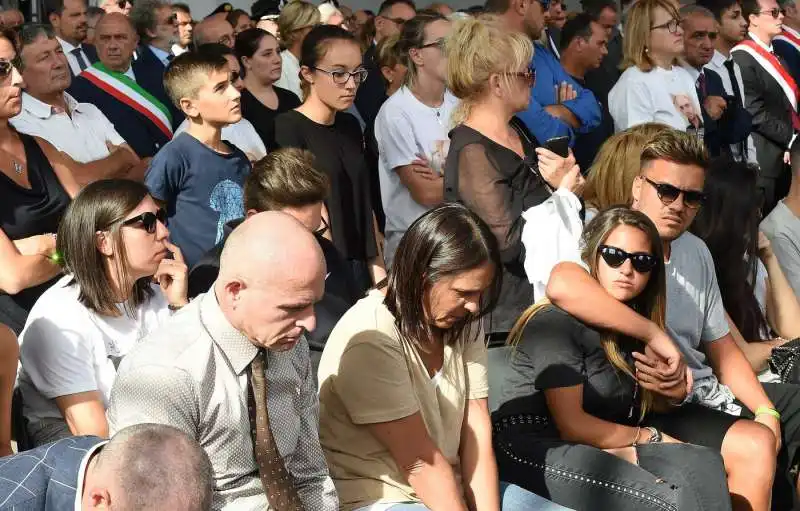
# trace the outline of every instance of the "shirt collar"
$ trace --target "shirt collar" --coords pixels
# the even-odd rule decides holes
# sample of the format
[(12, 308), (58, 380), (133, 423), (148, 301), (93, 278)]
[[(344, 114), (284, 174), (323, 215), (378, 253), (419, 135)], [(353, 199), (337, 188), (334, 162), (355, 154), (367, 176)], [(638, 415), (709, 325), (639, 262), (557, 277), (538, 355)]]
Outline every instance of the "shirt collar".
[(75, 505), (74, 508), (75, 511), (82, 511), (82, 501), (83, 489), (86, 472), (90, 459), (102, 448), (109, 442), (107, 441), (101, 441), (87, 451), (82, 460), (78, 472), (78, 477), (76, 487)]
[(200, 308), (200, 319), (210, 336), (227, 358), (236, 374), (240, 375), (247, 368), (258, 352), (258, 348), (244, 335), (233, 327), (223, 313), (219, 305), (215, 292), (213, 288), (203, 296)]
[(695, 68), (687, 63), (684, 63), (682, 67), (689, 73), (692, 78), (693, 82), (695, 82), (696, 83), (702, 71)]
[[(38, 99), (23, 91), (22, 98), (22, 106), (24, 110), (41, 119), (47, 119), (54, 115), (54, 108), (53, 106)], [(79, 103), (67, 93), (64, 91), (64, 99), (69, 113), (79, 110)]]
[(163, 62), (167, 61), (168, 56), (169, 57), (170, 53), (152, 45), (148, 45), (150, 49), (158, 59)]
[(70, 43), (69, 42), (58, 37), (56, 37), (58, 41), (62, 47), (64, 53), (69, 53), (75, 49), (76, 48), (81, 48), (80, 44), (76, 46)]
[(756, 36), (751, 32), (748, 32), (748, 36), (757, 44), (766, 50), (771, 53), (773, 52), (773, 48), (771, 43), (768, 45), (762, 41)]
[(720, 68), (724, 66), (726, 62), (731, 59), (725, 57), (722, 53), (717, 50), (715, 50), (710, 63), (714, 66)]

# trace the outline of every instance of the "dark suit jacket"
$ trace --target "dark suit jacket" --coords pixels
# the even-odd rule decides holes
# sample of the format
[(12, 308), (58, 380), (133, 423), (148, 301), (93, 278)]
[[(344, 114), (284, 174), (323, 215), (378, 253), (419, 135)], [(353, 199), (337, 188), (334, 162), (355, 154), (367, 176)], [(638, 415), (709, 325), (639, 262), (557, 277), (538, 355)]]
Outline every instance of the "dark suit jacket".
[(387, 98), (385, 84), (377, 62), (376, 47), (374, 44), (365, 52), (363, 59), (363, 66), (368, 72), (367, 78), (360, 86), (356, 94), (355, 105), (362, 118), (365, 122), (367, 127), (373, 126), (378, 113), (383, 103)]
[(785, 41), (779, 40), (773, 40), (773, 46), (775, 53), (785, 64), (789, 73), (795, 81), (796, 83), (800, 83), (800, 52), (791, 44)]
[(705, 131), (704, 140), (711, 155), (715, 157), (729, 150), (730, 145), (745, 142), (752, 129), (752, 116), (741, 105), (734, 96), (727, 96), (721, 77), (715, 71), (708, 69), (703, 70), (706, 77), (706, 96), (717, 96), (725, 98), (728, 105), (722, 117), (714, 121), (707, 113), (703, 104), (704, 98), (701, 91), (697, 90), (700, 99)]
[(81, 463), (88, 451), (105, 440), (92, 436), (70, 437), (4, 458), (0, 459), (0, 509), (10, 509), (56, 511), (71, 510), (75, 508), (75, 500), (78, 495), (77, 484)]
[[(139, 112), (98, 87), (82, 75), (73, 80), (71, 95), (81, 102), (91, 103), (99, 108), (114, 125), (117, 131), (141, 158), (151, 157), (170, 140), (149, 118)], [(135, 77), (138, 84), (162, 103), (169, 108), (171, 103), (164, 90), (161, 80), (156, 73), (161, 73), (156, 69), (148, 68), (148, 64), (135, 60), (132, 65)], [(169, 109), (173, 116), (173, 130), (184, 120), (182, 115), (176, 119), (173, 109)]]
[(792, 106), (779, 84), (751, 55), (743, 51), (733, 51), (732, 55), (734, 60), (740, 67), (744, 86), (745, 107), (752, 116), (753, 129), (752, 135), (759, 165), (763, 176), (770, 178), (778, 178), (784, 172), (783, 155), (788, 147), (794, 132), (791, 117)]
[[(88, 57), (90, 66), (99, 60), (96, 49), (93, 45), (85, 44), (81, 44), (85, 55)], [(65, 91), (72, 95), (74, 83), (75, 83), (76, 75), (73, 74), (71, 66), (67, 65), (72, 79), (72, 83)]]
[(152, 51), (147, 45), (140, 45), (136, 51), (137, 58), (133, 60), (133, 67), (137, 82), (150, 92), (158, 97), (153, 91), (157, 91), (167, 99), (165, 103), (170, 110), (173, 120), (173, 129), (177, 129), (186, 117), (181, 110), (169, 100), (166, 94), (163, 83), (163, 78), (166, 68), (161, 61)]
[[(348, 309), (360, 298), (350, 265), (342, 256), (330, 240), (316, 234), (316, 237), (324, 256), (328, 273), (325, 282), (325, 290), (322, 300), (315, 305), (316, 321), (315, 331), (305, 333), (311, 350), (322, 351), (332, 329)], [(205, 254), (190, 270), (188, 296), (192, 298), (209, 290), (219, 274), (220, 257), (227, 237), (244, 219), (239, 219), (230, 222), (224, 226), (222, 241)]]

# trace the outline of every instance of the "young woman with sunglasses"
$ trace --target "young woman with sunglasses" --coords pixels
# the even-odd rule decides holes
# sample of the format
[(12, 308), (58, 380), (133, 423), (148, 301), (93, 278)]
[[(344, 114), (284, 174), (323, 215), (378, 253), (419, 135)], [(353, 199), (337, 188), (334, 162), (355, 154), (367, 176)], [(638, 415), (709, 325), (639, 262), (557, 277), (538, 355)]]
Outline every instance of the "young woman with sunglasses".
[(369, 169), (365, 159), (363, 134), (356, 118), (345, 111), (353, 104), (357, 88), (365, 79), (367, 72), (362, 66), (362, 58), (359, 46), (353, 35), (338, 26), (320, 25), (311, 30), (303, 43), (301, 59), (301, 72), (305, 101), (296, 109), (279, 115), (276, 119), (276, 142), (279, 147), (295, 147), (309, 150), (315, 156), (318, 169), (326, 173), (330, 179), (331, 191), (323, 216), (336, 247), (351, 264), (360, 291), (364, 291), (385, 278), (383, 259), (378, 246), (379, 237), (372, 204)]
[[(680, 403), (687, 395), (690, 377), (667, 391), (642, 380), (637, 362), (651, 364), (648, 354), (635, 353), (642, 344), (613, 332), (595, 329), (544, 300), (528, 308), (517, 321), (508, 339), (513, 349), (502, 390), (502, 404), (493, 415), (495, 449), (501, 479), (547, 497), (560, 504), (575, 509), (652, 510), (675, 509), (731, 509), (725, 482), (725, 468), (718, 453), (707, 448), (684, 444), (654, 428), (650, 420), (651, 413), (668, 409), (668, 403)], [(582, 237), (582, 258), (591, 275), (612, 296), (663, 327), (666, 302), (664, 253), (658, 231), (645, 215), (621, 206), (602, 211), (587, 225)]]
[(684, 51), (683, 32), (680, 25), (680, 16), (673, 0), (643, 0), (633, 4), (628, 13), (625, 25), (623, 73), (609, 95), (609, 109), (614, 121), (616, 131), (621, 131), (635, 125), (650, 122), (659, 122), (679, 130), (693, 133), (702, 139), (702, 126), (697, 127), (695, 120), (702, 117), (694, 80), (676, 61)]
[(404, 85), (383, 104), (375, 121), (374, 132), (378, 148), (378, 172), (386, 220), (385, 259), (389, 267), (400, 239), (411, 224), (427, 210), (440, 204), (443, 199), (442, 169), (449, 144), (448, 133), (451, 127), (451, 115), (459, 101), (445, 87), (447, 59), (443, 43), (451, 28), (451, 22), (437, 12), (422, 11), (403, 26), (399, 43), (399, 52), (407, 70)]
[(779, 381), (766, 365), (772, 349), (800, 336), (800, 306), (798, 300), (781, 269), (767, 239), (759, 230), (763, 197), (757, 186), (758, 170), (746, 164), (720, 158), (713, 163), (707, 174), (705, 189), (708, 198), (691, 227), (692, 232), (706, 243), (714, 260), (716, 274), (731, 329), (737, 342), (761, 380), (771, 382)]
[[(522, 212), (545, 201), (553, 190), (557, 189), (566, 173), (580, 174), (573, 157), (563, 158), (541, 147), (514, 114), (527, 109), (536, 73), (529, 68), (534, 49), (530, 39), (523, 34), (511, 32), (494, 18), (488, 16), (458, 22), (446, 40), (447, 68), (447, 87), (461, 101), (454, 114), (453, 124), (457, 126), (450, 132), (450, 145), (444, 169), (444, 201), (462, 201), (492, 228), (503, 255), (503, 288), (498, 305), (487, 320), (486, 332), (492, 343), (503, 343), (514, 322), (531, 301), (534, 290), (524, 272), (525, 251), (520, 238), (523, 224)], [(576, 192), (582, 184), (582, 177), (575, 178)]]
[(171, 313), (187, 303), (187, 269), (179, 248), (169, 242), (165, 211), (158, 207), (143, 184), (125, 180), (103, 180), (88, 185), (68, 207), (58, 232), (57, 249), (63, 259), (65, 276), (44, 293), (34, 306), (20, 338), (21, 369), (19, 379), (28, 432), (34, 444), (39, 445), (70, 435), (87, 435), (108, 436), (105, 408), (119, 363), (134, 345), (163, 323)]

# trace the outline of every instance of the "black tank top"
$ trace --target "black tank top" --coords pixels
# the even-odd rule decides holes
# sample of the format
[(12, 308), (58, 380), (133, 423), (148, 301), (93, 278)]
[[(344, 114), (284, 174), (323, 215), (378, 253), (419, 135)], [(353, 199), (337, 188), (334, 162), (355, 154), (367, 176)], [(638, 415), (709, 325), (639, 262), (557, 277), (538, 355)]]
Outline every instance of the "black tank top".
[[(31, 189), (24, 188), (4, 174), (0, 172), (0, 226), (9, 239), (14, 240), (47, 233), (56, 233), (62, 216), (71, 199), (58, 179), (51, 165), (39, 145), (33, 137), (20, 133), (19, 136), (24, 146)], [(41, 294), (58, 279), (54, 278), (50, 281), (24, 290), (13, 296), (0, 291), (0, 322), (6, 324), (18, 334), (23, 328), (29, 311)]]

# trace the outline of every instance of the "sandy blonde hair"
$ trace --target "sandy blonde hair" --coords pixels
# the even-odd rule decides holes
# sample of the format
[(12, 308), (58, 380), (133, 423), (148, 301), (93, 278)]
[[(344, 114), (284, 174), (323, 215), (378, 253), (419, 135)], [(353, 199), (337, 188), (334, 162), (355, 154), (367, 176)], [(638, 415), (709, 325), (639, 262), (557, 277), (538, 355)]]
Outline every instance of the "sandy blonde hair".
[(446, 41), (447, 67), (447, 87), (461, 101), (453, 115), (453, 124), (459, 124), (467, 118), (472, 105), (478, 101), (486, 90), (492, 74), (515, 72), (521, 67), (529, 64), (533, 56), (533, 45), (528, 37), (523, 34), (508, 30), (494, 15), (483, 15), (479, 17), (457, 21)]
[(587, 206), (599, 210), (615, 205), (630, 205), (632, 198), (632, 185), (636, 176), (640, 175), (641, 161), (641, 154), (644, 147), (654, 136), (670, 128), (660, 123), (646, 123), (629, 128), (612, 136), (602, 145), (589, 170), (583, 197)]
[(651, 71), (657, 65), (649, 55), (648, 50), (655, 14), (658, 8), (662, 8), (671, 16), (680, 21), (681, 17), (674, 2), (670, 0), (638, 0), (632, 6), (628, 12), (624, 28), (622, 69), (634, 66), (645, 72)]
[(285, 48), (289, 48), (295, 43), (299, 35), (298, 33), (301, 29), (312, 27), (320, 23), (321, 17), (320, 12), (316, 6), (303, 0), (293, 0), (284, 6), (277, 20), (277, 23), (281, 37), (281, 41)]

